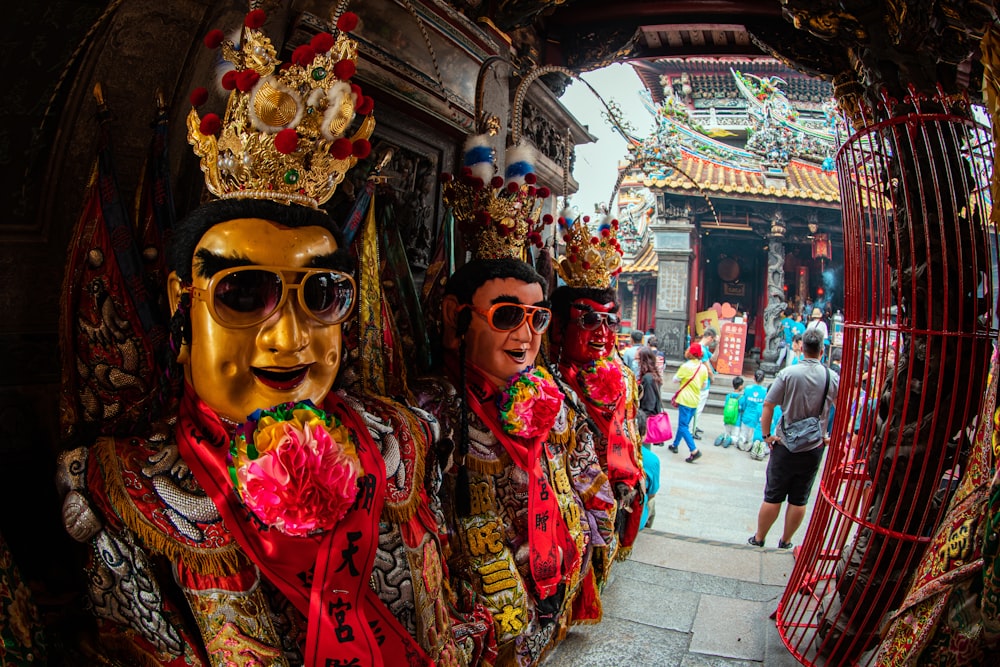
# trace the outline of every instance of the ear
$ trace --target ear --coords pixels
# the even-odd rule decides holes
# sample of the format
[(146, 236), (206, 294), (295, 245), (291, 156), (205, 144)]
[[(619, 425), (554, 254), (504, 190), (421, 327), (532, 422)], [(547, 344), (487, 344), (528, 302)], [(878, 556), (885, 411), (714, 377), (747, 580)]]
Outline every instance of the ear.
[(460, 345), (461, 339), (457, 332), (458, 328), (458, 318), (460, 303), (455, 295), (446, 295), (442, 302), (442, 344), (445, 350), (458, 351)]
[(183, 291), (183, 282), (175, 271), (168, 274), (167, 293), (171, 315), (176, 312), (180, 302), (181, 295)]

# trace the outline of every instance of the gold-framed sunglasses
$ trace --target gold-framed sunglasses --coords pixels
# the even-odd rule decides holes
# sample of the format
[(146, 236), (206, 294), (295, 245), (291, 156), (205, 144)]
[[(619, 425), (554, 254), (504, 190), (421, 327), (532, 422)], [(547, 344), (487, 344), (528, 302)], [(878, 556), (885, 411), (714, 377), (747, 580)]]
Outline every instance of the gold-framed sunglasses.
[(284, 306), (291, 290), (297, 292), (298, 302), (303, 311), (321, 324), (332, 325), (342, 322), (349, 316), (356, 298), (356, 285), (352, 276), (337, 270), (317, 268), (247, 265), (221, 270), (211, 277), (206, 288), (188, 287), (191, 297), (205, 302), (212, 318), (220, 325), (236, 329), (252, 327), (265, 321)]

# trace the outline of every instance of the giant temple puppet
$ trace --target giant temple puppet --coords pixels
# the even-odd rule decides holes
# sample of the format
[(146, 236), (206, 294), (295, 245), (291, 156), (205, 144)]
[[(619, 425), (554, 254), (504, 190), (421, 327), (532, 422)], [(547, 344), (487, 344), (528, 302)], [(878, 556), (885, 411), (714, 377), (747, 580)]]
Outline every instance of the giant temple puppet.
[[(188, 131), (214, 199), (188, 214), (174, 230), (169, 264), (170, 347), (183, 371), (183, 389), (162, 418), (129, 433), (115, 432), (61, 456), (60, 484), (66, 493), (64, 515), (70, 535), (91, 547), (87, 570), (90, 606), (97, 624), (90, 656), (106, 665), (336, 665), (465, 665), (474, 659), (476, 628), (484, 644), (491, 641), (488, 624), (473, 621), (471, 630), (449, 616), (449, 594), (438, 537), (442, 533), (423, 483), (424, 460), (437, 432), (435, 420), (392, 400), (332, 390), (342, 361), (342, 323), (349, 319), (358, 296), (351, 258), (331, 217), (320, 207), (364, 152), (374, 124), (370, 101), (350, 82), (357, 46), (348, 36), (351, 14), (341, 15), (336, 34), (323, 33), (282, 68), (268, 39), (260, 30), (264, 15), (258, 9), (247, 14), (238, 47), (214, 30), (205, 41), (231, 62), (226, 115), (189, 113)], [(89, 248), (89, 258), (100, 256), (111, 248)]]
[(499, 653), (497, 664), (536, 665), (564, 635), (571, 622), (600, 621), (600, 601), (596, 589), (583, 590), (595, 560), (605, 560), (613, 539), (616, 504), (586, 423), (544, 367), (535, 362), (551, 317), (545, 279), (523, 260), (526, 244), (540, 242), (539, 230), (547, 221), (534, 219), (537, 200), (548, 195), (544, 188), (535, 188), (529, 152), (518, 147), (508, 150), (507, 179), (494, 174), (494, 157), (488, 134), (468, 138), (463, 172), (443, 183), (445, 202), (451, 207), (473, 258), (448, 277), (442, 304), (443, 377), (424, 379), (417, 390), (421, 406), (439, 417), (445, 443), (454, 443), (453, 449), (440, 452), (439, 457), (447, 460), (441, 500), (449, 533), (449, 568), (456, 590), (469, 585), (492, 611)]
[[(609, 556), (627, 558), (638, 532), (643, 502), (642, 475), (639, 450), (641, 440), (635, 421), (639, 398), (636, 377), (617, 355), (616, 334), (620, 326), (619, 306), (614, 281), (621, 269), (621, 250), (617, 240), (617, 220), (603, 219), (594, 236), (588, 227), (589, 215), (575, 220), (566, 211), (560, 219), (566, 248), (564, 255), (556, 265), (556, 270), (565, 283), (556, 288), (552, 295), (553, 324), (549, 331), (550, 346), (549, 355), (557, 376), (566, 382), (582, 403), (583, 411), (593, 423), (598, 454), (603, 468), (610, 480), (618, 505), (616, 521), (616, 541)], [(608, 561), (595, 570), (598, 586), (602, 588), (612, 565)]]

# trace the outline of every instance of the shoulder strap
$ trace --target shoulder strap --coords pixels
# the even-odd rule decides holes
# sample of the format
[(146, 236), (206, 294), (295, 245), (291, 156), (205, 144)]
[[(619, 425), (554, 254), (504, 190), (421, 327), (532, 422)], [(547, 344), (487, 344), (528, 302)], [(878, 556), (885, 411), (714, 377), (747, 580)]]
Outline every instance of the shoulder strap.
[(682, 386), (678, 390), (674, 395), (675, 397), (679, 395), (686, 387), (698, 374), (704, 364), (703, 362), (700, 362), (698, 368), (694, 372)]
[[(830, 380), (830, 372), (828, 368), (825, 368), (826, 378), (824, 389), (819, 408), (816, 417), (819, 417), (822, 413), (825, 402), (828, 392)], [(785, 425), (784, 413), (781, 415), (782, 428), (784, 431)]]

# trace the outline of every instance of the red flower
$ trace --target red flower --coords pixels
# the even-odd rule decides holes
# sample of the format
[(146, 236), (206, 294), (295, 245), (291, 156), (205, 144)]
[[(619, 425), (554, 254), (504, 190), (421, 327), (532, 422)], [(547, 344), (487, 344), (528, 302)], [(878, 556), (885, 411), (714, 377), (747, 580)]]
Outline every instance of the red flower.
[(312, 46), (305, 44), (299, 46), (293, 51), (292, 58), (292, 62), (302, 67), (306, 67), (316, 58), (316, 53)]
[(315, 35), (310, 42), (310, 44), (317, 53), (326, 53), (334, 46), (334, 38), (329, 32), (322, 32)]
[(193, 107), (199, 107), (207, 101), (208, 97), (208, 92), (206, 88), (202, 87), (198, 87), (191, 94), (190, 101)]
[(355, 158), (362, 159), (367, 158), (371, 151), (371, 143), (366, 139), (361, 138), (354, 141), (353, 144), (353, 154)]
[(298, 136), (296, 130), (292, 128), (288, 128), (280, 131), (275, 137), (274, 142), (275, 148), (279, 153), (286, 154), (292, 153), (297, 149)]
[(208, 136), (217, 134), (221, 128), (221, 121), (218, 115), (213, 113), (209, 113), (204, 116), (200, 122), (199, 131), (204, 135)]
[(330, 153), (337, 159), (343, 160), (351, 156), (353, 151), (353, 145), (350, 139), (342, 137), (333, 142), (333, 144), (330, 149)]
[(221, 82), (221, 86), (226, 90), (231, 91), (236, 88), (236, 76), (237, 74), (235, 70), (229, 70), (222, 75)]
[(213, 29), (207, 33), (204, 39), (204, 43), (208, 48), (213, 49), (218, 48), (225, 39), (225, 36), (222, 30), (218, 29)]
[(363, 115), (367, 115), (372, 112), (374, 105), (374, 100), (368, 96), (361, 96), (356, 107), (356, 113)]
[(357, 27), (359, 19), (356, 13), (350, 12), (344, 12), (337, 20), (337, 29), (344, 32), (349, 32), (354, 30)]
[(266, 22), (266, 13), (261, 9), (255, 9), (248, 13), (245, 18), (244, 24), (247, 28), (254, 29), (260, 28)]
[(356, 66), (350, 59), (344, 59), (337, 62), (334, 66), (333, 70), (336, 77), (342, 81), (349, 79), (356, 73)]
[(243, 92), (250, 92), (260, 79), (260, 75), (255, 70), (249, 69), (237, 72), (235, 79), (236, 88)]

